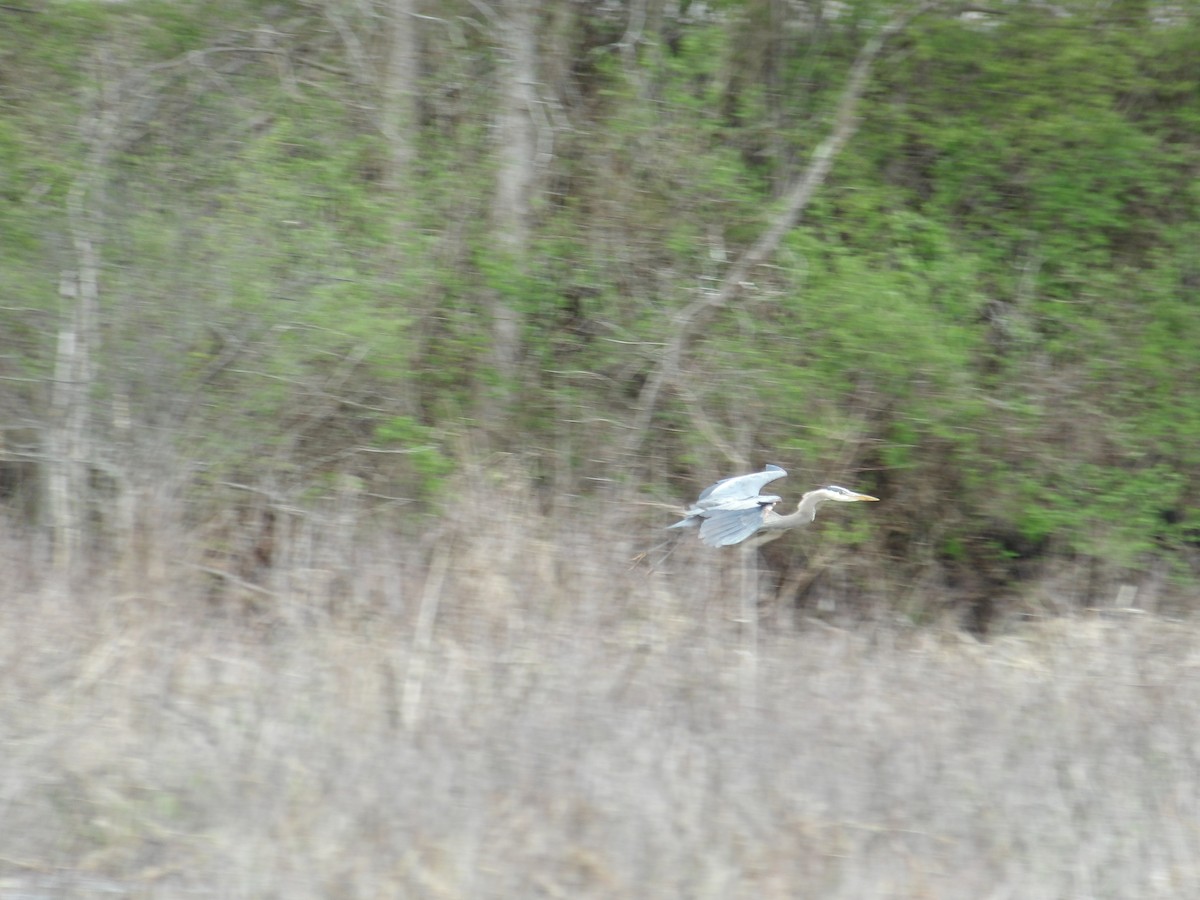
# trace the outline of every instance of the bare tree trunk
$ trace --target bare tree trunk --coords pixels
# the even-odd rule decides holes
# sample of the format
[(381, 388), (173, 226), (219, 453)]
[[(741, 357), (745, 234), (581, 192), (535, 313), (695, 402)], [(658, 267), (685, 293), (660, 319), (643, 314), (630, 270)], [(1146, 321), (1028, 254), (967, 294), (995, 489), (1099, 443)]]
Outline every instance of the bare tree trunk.
[(412, 164), (416, 157), (415, 130), (418, 120), (417, 109), (419, 65), (419, 52), (417, 29), (416, 0), (392, 0), (391, 35), (383, 93), (381, 117), (381, 129), (389, 144), (390, 164), (385, 183), (393, 190), (402, 189), (409, 179)]
[(783, 237), (798, 221), (815, 193), (824, 181), (835, 159), (857, 128), (857, 108), (875, 60), (887, 39), (899, 32), (917, 15), (935, 5), (936, 0), (927, 0), (895, 16), (864, 44), (853, 66), (839, 102), (831, 132), (816, 148), (806, 169), (786, 190), (783, 207), (769, 227), (738, 259), (728, 272), (717, 290), (697, 298), (674, 316), (664, 350), (639, 393), (633, 427), (625, 448), (626, 456), (636, 455), (644, 442), (664, 387), (678, 377), (684, 353), (701, 328), (715, 312), (727, 306), (740, 295), (754, 270), (767, 261), (777, 248)]
[(83, 174), (71, 192), (69, 216), (76, 270), (65, 274), (60, 289), (65, 301), (71, 305), (58, 334), (47, 443), (46, 480), (47, 504), (54, 541), (55, 564), (62, 570), (70, 569), (78, 558), (87, 501), (88, 478), (87, 461), (92, 457), (89, 408), (89, 400), (95, 376), (94, 353), (99, 337), (99, 255), (89, 212), (85, 208), (89, 186), (81, 181), (91, 181), (97, 172), (93, 169)]
[[(537, 77), (538, 63), (537, 12), (539, 0), (506, 0), (500, 25), (505, 62), (501, 69), (497, 126), (499, 162), (493, 211), (493, 231), (498, 248), (517, 266), (523, 267), (528, 252), (538, 168), (539, 145)], [(510, 385), (515, 378), (520, 354), (521, 313), (507, 298), (497, 295), (492, 299), (493, 351), (497, 373)]]
[(64, 279), (62, 294), (75, 304), (71, 316), (63, 325), (58, 334), (49, 426), (46, 435), (45, 483), (47, 498), (46, 506), (53, 537), (55, 567), (64, 571), (70, 570), (79, 556), (87, 490), (88, 393), (90, 388), (91, 350), (88, 333), (94, 330), (93, 321), (98, 293), (95, 279), (96, 269), (87, 267), (95, 263), (94, 247), (85, 239), (79, 253), (79, 271)]
[(757, 705), (758, 657), (758, 643), (759, 545), (749, 540), (739, 548), (738, 560), (741, 579), (738, 622), (740, 631), (740, 665), (741, 699), (743, 711), (752, 712)]
[(55, 566), (64, 571), (71, 569), (79, 559), (88, 500), (89, 462), (95, 458), (90, 407), (96, 374), (95, 355), (99, 345), (100, 263), (99, 241), (105, 172), (116, 136), (118, 112), (114, 87), (101, 74), (97, 77), (98, 93), (79, 123), (88, 150), (81, 171), (67, 197), (67, 216), (75, 262), (74, 270), (64, 274), (60, 291), (70, 307), (58, 334), (49, 419), (46, 432), (46, 488), (49, 523), (53, 534)]

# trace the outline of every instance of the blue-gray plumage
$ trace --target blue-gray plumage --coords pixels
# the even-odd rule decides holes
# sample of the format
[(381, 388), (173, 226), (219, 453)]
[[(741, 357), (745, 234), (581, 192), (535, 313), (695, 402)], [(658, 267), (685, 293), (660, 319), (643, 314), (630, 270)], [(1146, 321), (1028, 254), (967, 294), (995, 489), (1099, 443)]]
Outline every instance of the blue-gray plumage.
[(758, 493), (765, 485), (787, 475), (786, 471), (777, 466), (769, 465), (761, 472), (724, 479), (704, 490), (682, 520), (667, 527), (674, 528), (699, 527), (699, 540), (713, 547), (727, 546), (740, 543), (757, 534), (763, 535), (757, 543), (764, 543), (779, 536), (784, 530), (813, 522), (818, 505), (827, 501), (851, 502), (860, 501), (878, 501), (876, 497), (851, 491), (836, 484), (804, 493), (794, 513), (787, 515), (776, 514), (772, 508), (782, 499), (778, 496)]

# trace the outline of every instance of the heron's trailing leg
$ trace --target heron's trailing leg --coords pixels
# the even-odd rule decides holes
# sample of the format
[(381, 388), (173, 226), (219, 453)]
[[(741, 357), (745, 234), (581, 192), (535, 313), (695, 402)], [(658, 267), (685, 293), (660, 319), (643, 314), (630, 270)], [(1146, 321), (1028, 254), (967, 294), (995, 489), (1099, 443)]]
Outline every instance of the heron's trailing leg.
[[(669, 539), (635, 555), (630, 561), (630, 569), (645, 562), (650, 566), (651, 570), (657, 570), (673, 554), (679, 543), (678, 541)], [(650, 558), (664, 547), (669, 548), (657, 558)]]

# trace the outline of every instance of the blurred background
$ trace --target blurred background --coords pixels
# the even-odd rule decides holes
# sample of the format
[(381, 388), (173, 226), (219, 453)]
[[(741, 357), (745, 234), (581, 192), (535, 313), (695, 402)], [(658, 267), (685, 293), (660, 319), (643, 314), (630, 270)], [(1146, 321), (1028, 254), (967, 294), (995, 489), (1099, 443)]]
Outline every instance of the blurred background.
[[(993, 4), (883, 0), (130, 0), (17, 0), (0, 14), (0, 896), (1185, 897), (1200, 889), (1194, 612), (1200, 561), (1200, 17), (1193, 3), (1000, 0)], [(749, 559), (661, 531), (707, 483), (769, 463), (786, 467), (785, 500), (832, 481), (882, 498), (867, 508), (833, 509)]]

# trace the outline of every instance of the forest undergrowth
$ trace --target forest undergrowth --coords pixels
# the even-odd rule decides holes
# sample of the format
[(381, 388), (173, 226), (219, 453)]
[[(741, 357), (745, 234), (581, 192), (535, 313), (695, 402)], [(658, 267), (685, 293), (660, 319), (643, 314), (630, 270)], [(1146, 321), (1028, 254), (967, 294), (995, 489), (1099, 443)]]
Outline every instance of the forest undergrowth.
[(738, 558), (686, 542), (641, 558), (647, 536), (616, 503), (590, 516), (539, 511), (526, 492), (481, 487), (464, 508), (494, 511), (483, 525), (453, 513), (423, 539), (375, 524), (349, 504), (317, 515), (282, 515), (273, 532), (270, 566), (227, 576), (175, 499), (145, 500), (142, 530), (85, 575), (57, 576), (36, 538), (11, 526), (0, 532), (5, 614), (0, 619), (0, 897), (745, 897), (749, 898), (1188, 897), (1200, 892), (1200, 664), (1196, 623), (1127, 610), (1034, 619), (978, 640), (953, 626), (913, 628), (894, 618), (777, 610), (764, 598), (752, 645), (740, 620)]

